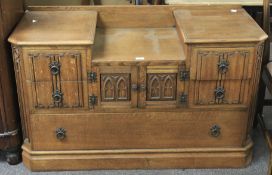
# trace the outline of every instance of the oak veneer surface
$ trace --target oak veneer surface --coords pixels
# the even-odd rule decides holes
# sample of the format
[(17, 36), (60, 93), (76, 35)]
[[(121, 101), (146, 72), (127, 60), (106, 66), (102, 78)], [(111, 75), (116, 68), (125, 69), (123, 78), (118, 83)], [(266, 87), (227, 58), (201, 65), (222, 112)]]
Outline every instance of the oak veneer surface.
[(93, 6), (37, 6), (27, 7), (31, 11), (91, 11), (97, 11), (98, 13), (97, 26), (101, 27), (110, 28), (114, 27), (117, 28), (138, 28), (142, 27), (147, 28), (147, 27), (151, 28), (162, 27), (174, 27), (176, 23), (173, 14), (173, 10), (184, 9), (188, 9), (203, 10), (212, 8), (220, 10), (223, 9), (242, 8), (238, 5), (211, 5), (213, 6), (207, 5), (197, 5), (193, 6), (187, 5), (147, 5), (133, 6), (129, 5), (111, 6), (98, 6)]
[(218, 9), (204, 10), (175, 10), (174, 13), (176, 20), (177, 24), (182, 30), (185, 43), (198, 43), (231, 42), (248, 42), (264, 40), (267, 36), (253, 19), (249, 17), (249, 14), (243, 9), (237, 9), (233, 9), (217, 10)]
[(178, 61), (185, 60), (185, 57), (180, 40), (179, 40), (177, 32), (175, 28), (98, 28), (96, 33), (95, 42), (93, 49), (93, 62), (112, 62), (117, 61), (122, 62), (145, 61), (169, 61), (174, 60)]
[[(96, 24), (97, 12), (93, 11), (67, 11), (37, 12), (26, 12), (25, 15), (13, 33), (9, 38), (9, 41), (15, 44), (20, 45), (45, 45), (49, 44), (68, 45), (77, 45), (81, 44), (85, 45), (89, 44), (93, 44), (94, 37)], [(81, 22), (84, 21), (84, 23)]]

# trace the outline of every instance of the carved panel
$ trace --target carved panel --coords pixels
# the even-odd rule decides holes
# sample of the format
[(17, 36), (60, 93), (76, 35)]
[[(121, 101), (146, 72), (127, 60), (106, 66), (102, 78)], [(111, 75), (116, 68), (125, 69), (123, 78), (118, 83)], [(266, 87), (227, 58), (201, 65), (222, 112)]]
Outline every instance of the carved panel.
[(101, 101), (126, 101), (130, 100), (130, 74), (101, 74)]
[(252, 75), (252, 71), (254, 62), (253, 56), (254, 56), (253, 52), (253, 48), (208, 48), (196, 49), (193, 51), (192, 64), (190, 76), (192, 80), (211, 80), (232, 79), (250, 79)]
[(176, 83), (177, 79), (176, 74), (154, 74), (150, 73), (149, 75), (148, 73), (147, 84), (147, 100), (153, 101), (174, 100), (176, 99)]
[(29, 130), (28, 117), (29, 112), (26, 107), (26, 103), (25, 102), (27, 94), (25, 93), (24, 82), (23, 70), (24, 68), (22, 63), (23, 58), (22, 55), (22, 51), (21, 47), (15, 46), (17, 45), (12, 45), (12, 51), (14, 67), (16, 80), (18, 99), (20, 107), (20, 116), (22, 125), (22, 129), (24, 137), (24, 138), (28, 138), (29, 134)]
[[(245, 69), (248, 68), (247, 65), (249, 52), (245, 50), (240, 50), (242, 51), (202, 51), (198, 52), (198, 59), (199, 57), (198, 63), (199, 71), (197, 74), (197, 79), (205, 80), (212, 79), (220, 79), (224, 78), (231, 79), (242, 79), (245, 73), (246, 75)], [(222, 66), (221, 66), (224, 61), (226, 66), (222, 71)]]
[(195, 104), (200, 105), (205, 105), (224, 104), (246, 104), (248, 100), (249, 86), (249, 80), (225, 80), (223, 81), (196, 81), (195, 84)]
[[(70, 108), (83, 107), (83, 89), (82, 80), (81, 53), (59, 52), (54, 53), (40, 52), (42, 53), (35, 52), (31, 53), (31, 51), (28, 55), (31, 70), (27, 71), (27, 79), (31, 81), (33, 85), (32, 86), (34, 106), (36, 108), (58, 108), (60, 107), (65, 108)], [(61, 95), (59, 99), (56, 95), (56, 91)]]

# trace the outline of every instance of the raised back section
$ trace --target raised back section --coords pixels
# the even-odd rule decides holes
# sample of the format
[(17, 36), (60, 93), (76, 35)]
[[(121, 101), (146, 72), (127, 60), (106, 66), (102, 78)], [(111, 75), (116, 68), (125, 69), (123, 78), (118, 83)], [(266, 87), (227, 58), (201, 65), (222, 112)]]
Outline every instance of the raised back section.
[[(175, 20), (173, 15), (173, 11), (177, 9), (200, 9), (202, 10), (210, 8), (211, 5), (181, 5), (165, 5), (161, 6), (35, 6), (29, 7), (27, 8), (32, 11), (36, 11), (72, 10), (70, 11), (79, 10), (94, 10), (98, 12), (98, 20), (97, 27), (120, 28), (145, 27), (150, 27), (154, 28), (159, 27), (171, 27), (175, 26)], [(241, 8), (241, 6), (235, 5), (212, 5), (215, 9), (223, 9), (230, 8), (228, 9), (237, 8)]]

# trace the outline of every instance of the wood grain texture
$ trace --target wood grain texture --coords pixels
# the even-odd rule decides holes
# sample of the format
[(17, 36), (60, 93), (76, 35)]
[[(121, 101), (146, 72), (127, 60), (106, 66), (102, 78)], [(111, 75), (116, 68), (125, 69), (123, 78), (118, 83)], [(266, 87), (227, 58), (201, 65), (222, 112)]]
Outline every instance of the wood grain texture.
[[(186, 43), (211, 43), (218, 42), (216, 43), (229, 42), (250, 42), (264, 40), (268, 37), (262, 30), (259, 26), (247, 13), (244, 9), (240, 8), (238, 9), (228, 9), (220, 10), (216, 9), (206, 10), (177, 10), (173, 12), (175, 16), (177, 25), (181, 28), (185, 44)], [(197, 27), (193, 24), (198, 23)]]
[[(97, 12), (93, 11), (69, 11), (63, 11), (53, 12), (55, 11), (47, 12), (34, 12), (26, 12), (23, 18), (13, 33), (9, 38), (9, 42), (18, 45), (67, 45), (86, 45), (93, 44), (95, 32), (96, 24)], [(81, 21), (85, 21), (85, 24), (80, 23)], [(70, 34), (73, 33), (73, 35)]]
[[(243, 132), (238, 128), (245, 125), (245, 112), (228, 112), (222, 113), (214, 111), (212, 112), (176, 113), (158, 113), (154, 112), (148, 113), (141, 113), (141, 112), (129, 114), (125, 113), (111, 113), (110, 115), (106, 113), (83, 115), (78, 114), (64, 115), (32, 115), (31, 120), (32, 134), (33, 138), (31, 145), (33, 150), (77, 150), (100, 149), (120, 149), (125, 148), (129, 149), (152, 148), (159, 148), (214, 147), (228, 147), (233, 146), (237, 147), (242, 146), (241, 138)], [(210, 136), (210, 128), (216, 124), (221, 127), (221, 134), (217, 137)], [(58, 140), (55, 134), (55, 130), (61, 127), (66, 130), (66, 136), (64, 140)], [(47, 130), (46, 136), (43, 130)]]
[[(234, 47), (236, 48), (231, 48), (227, 46), (224, 49), (224, 45), (220, 45), (220, 47), (216, 48), (208, 47), (206, 48), (202, 47), (200, 48), (194, 47), (192, 51), (192, 55), (191, 62), (192, 64), (190, 72), (190, 78), (200, 80), (214, 80), (235, 79), (250, 79), (252, 75), (252, 71), (254, 62), (254, 47), (246, 47), (242, 48)], [(226, 71), (222, 72), (219, 67), (222, 61), (226, 61), (227, 65)]]
[(118, 61), (123, 63), (121, 64), (140, 62), (157, 62), (162, 61), (166, 62), (175, 61), (180, 61), (185, 59), (185, 57), (182, 49), (182, 45), (179, 40), (175, 28), (120, 28), (122, 29), (110, 28), (102, 29), (98, 28), (96, 33), (95, 42), (93, 49), (93, 62), (97, 64), (102, 63), (104, 64)]
[(31, 11), (98, 11), (97, 25), (98, 27), (107, 28), (149, 28), (174, 27), (176, 24), (175, 19), (173, 15), (173, 10), (180, 9), (193, 9), (200, 10), (213, 8), (218, 10), (222, 9), (241, 8), (241, 5), (171, 5), (145, 5), (135, 6), (127, 5), (118, 6), (111, 5), (107, 6), (39, 6), (27, 7)]
[[(176, 149), (136, 149), (112, 150), (98, 150), (66, 151), (32, 151), (29, 144), (25, 143), (23, 147), (23, 161), (28, 168), (34, 171), (44, 171), (44, 166), (51, 170), (71, 170), (94, 169), (153, 169), (178, 168), (219, 168), (223, 167), (234, 168), (245, 167), (251, 162), (252, 156), (251, 152), (253, 146), (252, 141), (249, 140), (245, 146), (241, 148), (232, 147), (226, 148), (206, 148), (196, 149), (192, 148)], [(52, 157), (54, 159), (48, 159), (48, 157)]]

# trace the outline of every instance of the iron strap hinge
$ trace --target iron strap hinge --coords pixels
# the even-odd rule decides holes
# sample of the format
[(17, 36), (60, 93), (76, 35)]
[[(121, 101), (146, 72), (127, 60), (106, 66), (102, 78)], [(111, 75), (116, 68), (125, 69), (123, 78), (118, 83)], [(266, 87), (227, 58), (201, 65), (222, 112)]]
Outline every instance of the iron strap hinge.
[(97, 73), (95, 72), (88, 72), (88, 79), (91, 83), (96, 82), (97, 78)]
[(190, 79), (190, 71), (189, 71), (187, 67), (186, 69), (186, 64), (184, 63), (183, 62), (180, 66), (179, 73), (179, 77), (181, 81), (185, 81)]
[(180, 79), (181, 81), (185, 81), (190, 79), (190, 72), (186, 70), (181, 70), (180, 73)]
[(14, 136), (18, 134), (18, 129), (14, 129), (16, 130), (6, 132), (0, 133), (0, 138), (11, 136)]

